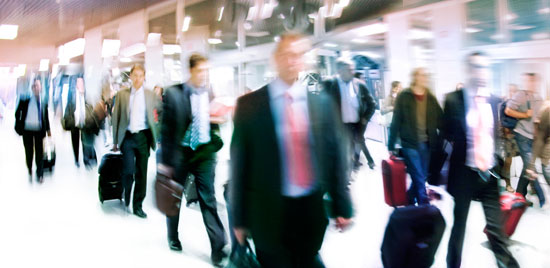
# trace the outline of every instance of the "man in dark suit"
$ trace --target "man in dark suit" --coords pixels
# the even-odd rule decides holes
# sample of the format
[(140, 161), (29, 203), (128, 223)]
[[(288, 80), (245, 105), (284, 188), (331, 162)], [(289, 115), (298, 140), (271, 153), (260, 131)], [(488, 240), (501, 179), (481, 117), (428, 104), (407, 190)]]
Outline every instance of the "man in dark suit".
[(32, 94), (30, 98), (26, 99), (21, 99), (16, 109), (15, 118), (16, 118), (15, 129), (17, 133), (23, 137), (23, 142), (24, 144), (29, 177), (32, 177), (32, 167), (33, 153), (35, 157), (37, 182), (43, 182), (43, 140), (46, 135), (51, 136), (48, 113), (47, 103), (43, 102), (40, 95), (41, 91), (41, 83), (39, 78), (35, 78), (32, 87)]
[[(197, 189), (200, 208), (210, 241), (211, 247), (211, 261), (216, 266), (220, 266), (223, 260), (228, 255), (222, 250), (227, 243), (225, 231), (217, 211), (217, 204), (214, 187), (216, 160), (216, 152), (224, 145), (219, 135), (219, 125), (224, 120), (211, 115), (209, 104), (212, 99), (212, 92), (207, 88), (208, 76), (208, 59), (200, 54), (192, 54), (189, 61), (190, 78), (188, 82), (168, 88), (163, 98), (163, 111), (161, 133), (161, 140), (162, 154), (159, 172), (164, 171), (171, 177), (183, 185), (189, 173), (194, 175)], [(170, 249), (181, 252), (182, 248), (178, 235), (179, 214), (172, 217), (167, 217), (168, 240)]]
[(465, 88), (448, 94), (445, 100), (443, 119), (443, 136), (453, 144), (453, 149), (450, 161), (448, 184), (448, 191), (455, 198), (454, 221), (448, 248), (447, 262), (448, 268), (457, 268), (461, 266), (461, 257), (468, 213), (472, 199), (480, 200), (483, 204), (486, 220), (490, 246), (497, 260), (498, 267), (506, 267), (510, 268), (519, 267), (517, 262), (507, 248), (508, 241), (503, 232), (497, 180), (492, 169), (495, 165), (495, 159), (494, 154), (498, 128), (498, 105), (501, 99), (491, 94), (487, 87), (490, 69), (488, 57), (481, 53), (474, 53), (468, 56), (467, 65), (470, 78)]
[[(354, 151), (353, 159), (354, 169), (358, 169), (360, 165), (360, 151), (363, 151), (368, 161), (369, 168), (373, 169), (375, 165), (374, 161), (370, 154), (365, 142), (364, 134), (368, 123), (375, 111), (376, 105), (375, 101), (369, 92), (365, 83), (353, 76), (354, 64), (353, 62), (341, 59), (337, 61), (337, 65), (338, 77), (324, 82), (325, 89), (336, 105), (339, 117), (349, 132), (353, 153)], [(357, 145), (361, 150), (354, 149)]]
[(134, 65), (131, 70), (130, 77), (132, 84), (131, 88), (120, 90), (117, 94), (112, 118), (113, 136), (113, 150), (116, 151), (120, 148), (123, 155), (123, 181), (125, 205), (129, 207), (132, 186), (135, 182), (133, 201), (133, 213), (140, 218), (146, 218), (147, 214), (143, 211), (142, 206), (143, 201), (146, 195), (148, 158), (150, 154), (150, 149), (156, 149), (158, 133), (153, 112), (160, 102), (153, 91), (145, 89), (143, 85), (145, 77), (145, 70), (143, 66), (139, 65)]
[(330, 193), (332, 214), (336, 216), (336, 226), (342, 230), (350, 224), (352, 213), (352, 205), (348, 187), (348, 159), (346, 155), (347, 146), (346, 137), (342, 138), (341, 121), (336, 118), (332, 101), (326, 96), (308, 92), (298, 79), (298, 75), (304, 68), (304, 54), (310, 47), (308, 42), (302, 36), (294, 34), (282, 35), (275, 51), (274, 57), (279, 77), (267, 86), (238, 98), (234, 120), (234, 130), (231, 147), (231, 176), (230, 180), (231, 210), (235, 235), (240, 244), (244, 244), (249, 233), (254, 242), (258, 259), (263, 267), (324, 267), (318, 253), (322, 244), (327, 224), (323, 197), (326, 192)]

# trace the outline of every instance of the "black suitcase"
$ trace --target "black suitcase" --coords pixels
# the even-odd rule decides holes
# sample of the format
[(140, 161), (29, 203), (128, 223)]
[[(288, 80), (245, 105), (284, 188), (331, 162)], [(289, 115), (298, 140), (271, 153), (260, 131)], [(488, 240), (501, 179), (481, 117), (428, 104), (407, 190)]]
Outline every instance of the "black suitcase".
[(43, 142), (43, 169), (52, 172), (55, 165), (56, 157), (55, 146), (51, 137), (46, 137)]
[(391, 215), (386, 229), (381, 249), (382, 257), (382, 262), (385, 268), (430, 268), (434, 261), (435, 254), (440, 243), (446, 226), (444, 219), (438, 208), (430, 205), (423, 205), (421, 206), (409, 206), (395, 209)]
[(110, 200), (117, 199), (122, 200), (123, 189), (122, 182), (122, 154), (118, 153), (108, 153), (103, 156), (100, 166), (98, 170), (99, 174), (99, 180), (98, 187), (99, 199), (102, 204), (106, 200)]

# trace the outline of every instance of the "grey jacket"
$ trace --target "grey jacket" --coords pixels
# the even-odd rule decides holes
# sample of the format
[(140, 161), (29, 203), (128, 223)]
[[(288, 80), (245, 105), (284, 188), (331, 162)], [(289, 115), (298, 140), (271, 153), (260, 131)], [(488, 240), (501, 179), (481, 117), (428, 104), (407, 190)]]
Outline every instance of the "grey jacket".
[[(130, 122), (128, 112), (128, 106), (131, 90), (129, 87), (121, 90), (116, 94), (114, 108), (112, 116), (113, 138), (113, 144), (116, 144), (120, 148), (124, 140), (124, 137)], [(153, 150), (155, 150), (157, 138), (159, 137), (158, 130), (153, 111), (162, 107), (160, 101), (153, 91), (144, 88), (146, 107), (146, 118), (148, 126), (151, 131), (153, 137), (153, 141), (150, 145)]]

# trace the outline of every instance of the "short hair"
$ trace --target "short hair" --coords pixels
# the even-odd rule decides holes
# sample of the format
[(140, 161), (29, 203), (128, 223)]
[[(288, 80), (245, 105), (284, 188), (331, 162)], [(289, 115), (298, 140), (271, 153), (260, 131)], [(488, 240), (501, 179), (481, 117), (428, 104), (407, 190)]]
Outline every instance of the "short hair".
[(139, 70), (143, 71), (144, 75), (145, 73), (146, 72), (144, 67), (142, 66), (144, 65), (138, 64), (134, 64), (131, 69), (130, 72), (131, 75), (135, 70)]
[(528, 73), (524, 73), (525, 76), (529, 76), (531, 78), (537, 78), (537, 74), (536, 73), (532, 73), (530, 72)]
[(203, 62), (208, 61), (208, 58), (205, 56), (201, 54), (197, 53), (193, 53), (189, 58), (189, 69), (193, 69), (195, 67), (200, 63)]
[(276, 45), (275, 53), (279, 52), (283, 43), (290, 41), (295, 41), (300, 40), (305, 38), (306, 37), (302, 34), (297, 32), (288, 32), (281, 35), (280, 34), (279, 40)]
[(391, 83), (391, 87), (392, 89), (395, 88), (401, 84), (401, 82), (399, 81), (394, 81)]
[(337, 69), (340, 69), (344, 67), (354, 66), (355, 65), (354, 62), (348, 59), (342, 58), (341, 58), (336, 61), (336, 65)]
[(472, 62), (471, 63), (472, 58), (478, 56), (487, 57), (489, 56), (485, 53), (481, 51), (475, 51), (467, 55), (466, 60), (466, 62), (469, 68), (471, 66)]

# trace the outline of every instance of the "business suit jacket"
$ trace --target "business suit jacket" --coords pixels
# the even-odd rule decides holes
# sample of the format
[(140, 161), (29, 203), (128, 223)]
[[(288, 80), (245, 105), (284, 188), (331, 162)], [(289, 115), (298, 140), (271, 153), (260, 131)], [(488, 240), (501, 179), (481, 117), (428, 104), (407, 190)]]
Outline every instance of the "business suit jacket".
[[(466, 109), (464, 97), (464, 89), (446, 94), (443, 116), (443, 134), (445, 138), (453, 144), (453, 150), (451, 154), (448, 181), (448, 190), (451, 195), (456, 196), (462, 194), (467, 194), (474, 190), (472, 187), (476, 185), (475, 178), (467, 177), (461, 175), (466, 168), (465, 164), (467, 155), (467, 136)], [(492, 95), (489, 98), (489, 102), (492, 108), (494, 124), (493, 128), (494, 132), (493, 135), (496, 147), (498, 136), (498, 106), (501, 100), (497, 97)]]
[[(27, 117), (28, 108), (31, 98), (27, 98), (20, 100), (16, 109), (15, 115), (16, 121), (15, 126), (15, 130), (19, 135), (23, 134), (25, 126), (25, 122)], [(42, 124), (41, 128), (39, 132), (42, 137), (45, 137), (47, 132), (50, 131), (49, 117), (47, 103), (41, 100), (41, 110)]]
[[(113, 143), (117, 145), (120, 149), (130, 122), (128, 113), (129, 109), (129, 104), (131, 89), (129, 88), (120, 90), (117, 94), (112, 117), (113, 137)], [(153, 140), (150, 145), (153, 150), (156, 148), (156, 143), (158, 135), (158, 130), (155, 123), (153, 110), (161, 105), (156, 95), (153, 91), (143, 88), (145, 96), (146, 110), (146, 121), (151, 131)]]
[[(359, 102), (359, 122), (361, 126), (362, 134), (365, 131), (368, 123), (375, 111), (376, 107), (376, 103), (374, 99), (370, 93), (365, 83), (359, 79), (353, 78), (352, 82), (355, 88), (358, 88)], [(340, 120), (342, 120), (341, 107), (341, 96), (339, 83), (338, 78), (334, 78), (323, 82), (323, 87), (327, 93), (334, 102)]]
[[(281, 239), (282, 235), (284, 209), (282, 191), (283, 178), (278, 140), (267, 85), (259, 90), (240, 97), (237, 102), (236, 111), (234, 117), (234, 129), (231, 146), (231, 173), (230, 177), (231, 209), (235, 227), (241, 227), (250, 230), (256, 246), (264, 251), (279, 252), (282, 243)], [(352, 206), (348, 186), (348, 163), (346, 155), (347, 142), (342, 138), (341, 121), (337, 119), (333, 104), (327, 96), (308, 93), (308, 105), (310, 120), (310, 129), (314, 144), (311, 149), (313, 165), (317, 169), (313, 171), (319, 184), (319, 190), (314, 199), (315, 206), (312, 210), (323, 208), (323, 193), (328, 192), (332, 199), (332, 209), (333, 215), (348, 218), (352, 216)], [(310, 248), (314, 253), (320, 248), (327, 223), (327, 218), (324, 214), (316, 216), (311, 227), (314, 230), (320, 230), (320, 241), (311, 241)]]
[[(161, 162), (166, 165), (172, 167), (177, 167), (181, 165), (182, 161), (190, 159), (183, 159), (183, 147), (181, 144), (188, 129), (192, 122), (192, 114), (190, 97), (193, 89), (186, 83), (177, 85), (173, 86), (167, 89), (163, 97), (163, 114), (161, 122), (161, 134), (162, 158)], [(214, 153), (220, 149), (223, 145), (221, 138), (214, 133), (219, 132), (219, 126), (216, 124), (210, 124), (211, 132), (210, 131), (211, 140), (208, 144), (199, 146), (200, 152), (204, 154)], [(209, 91), (209, 100), (213, 99), (212, 91)]]

